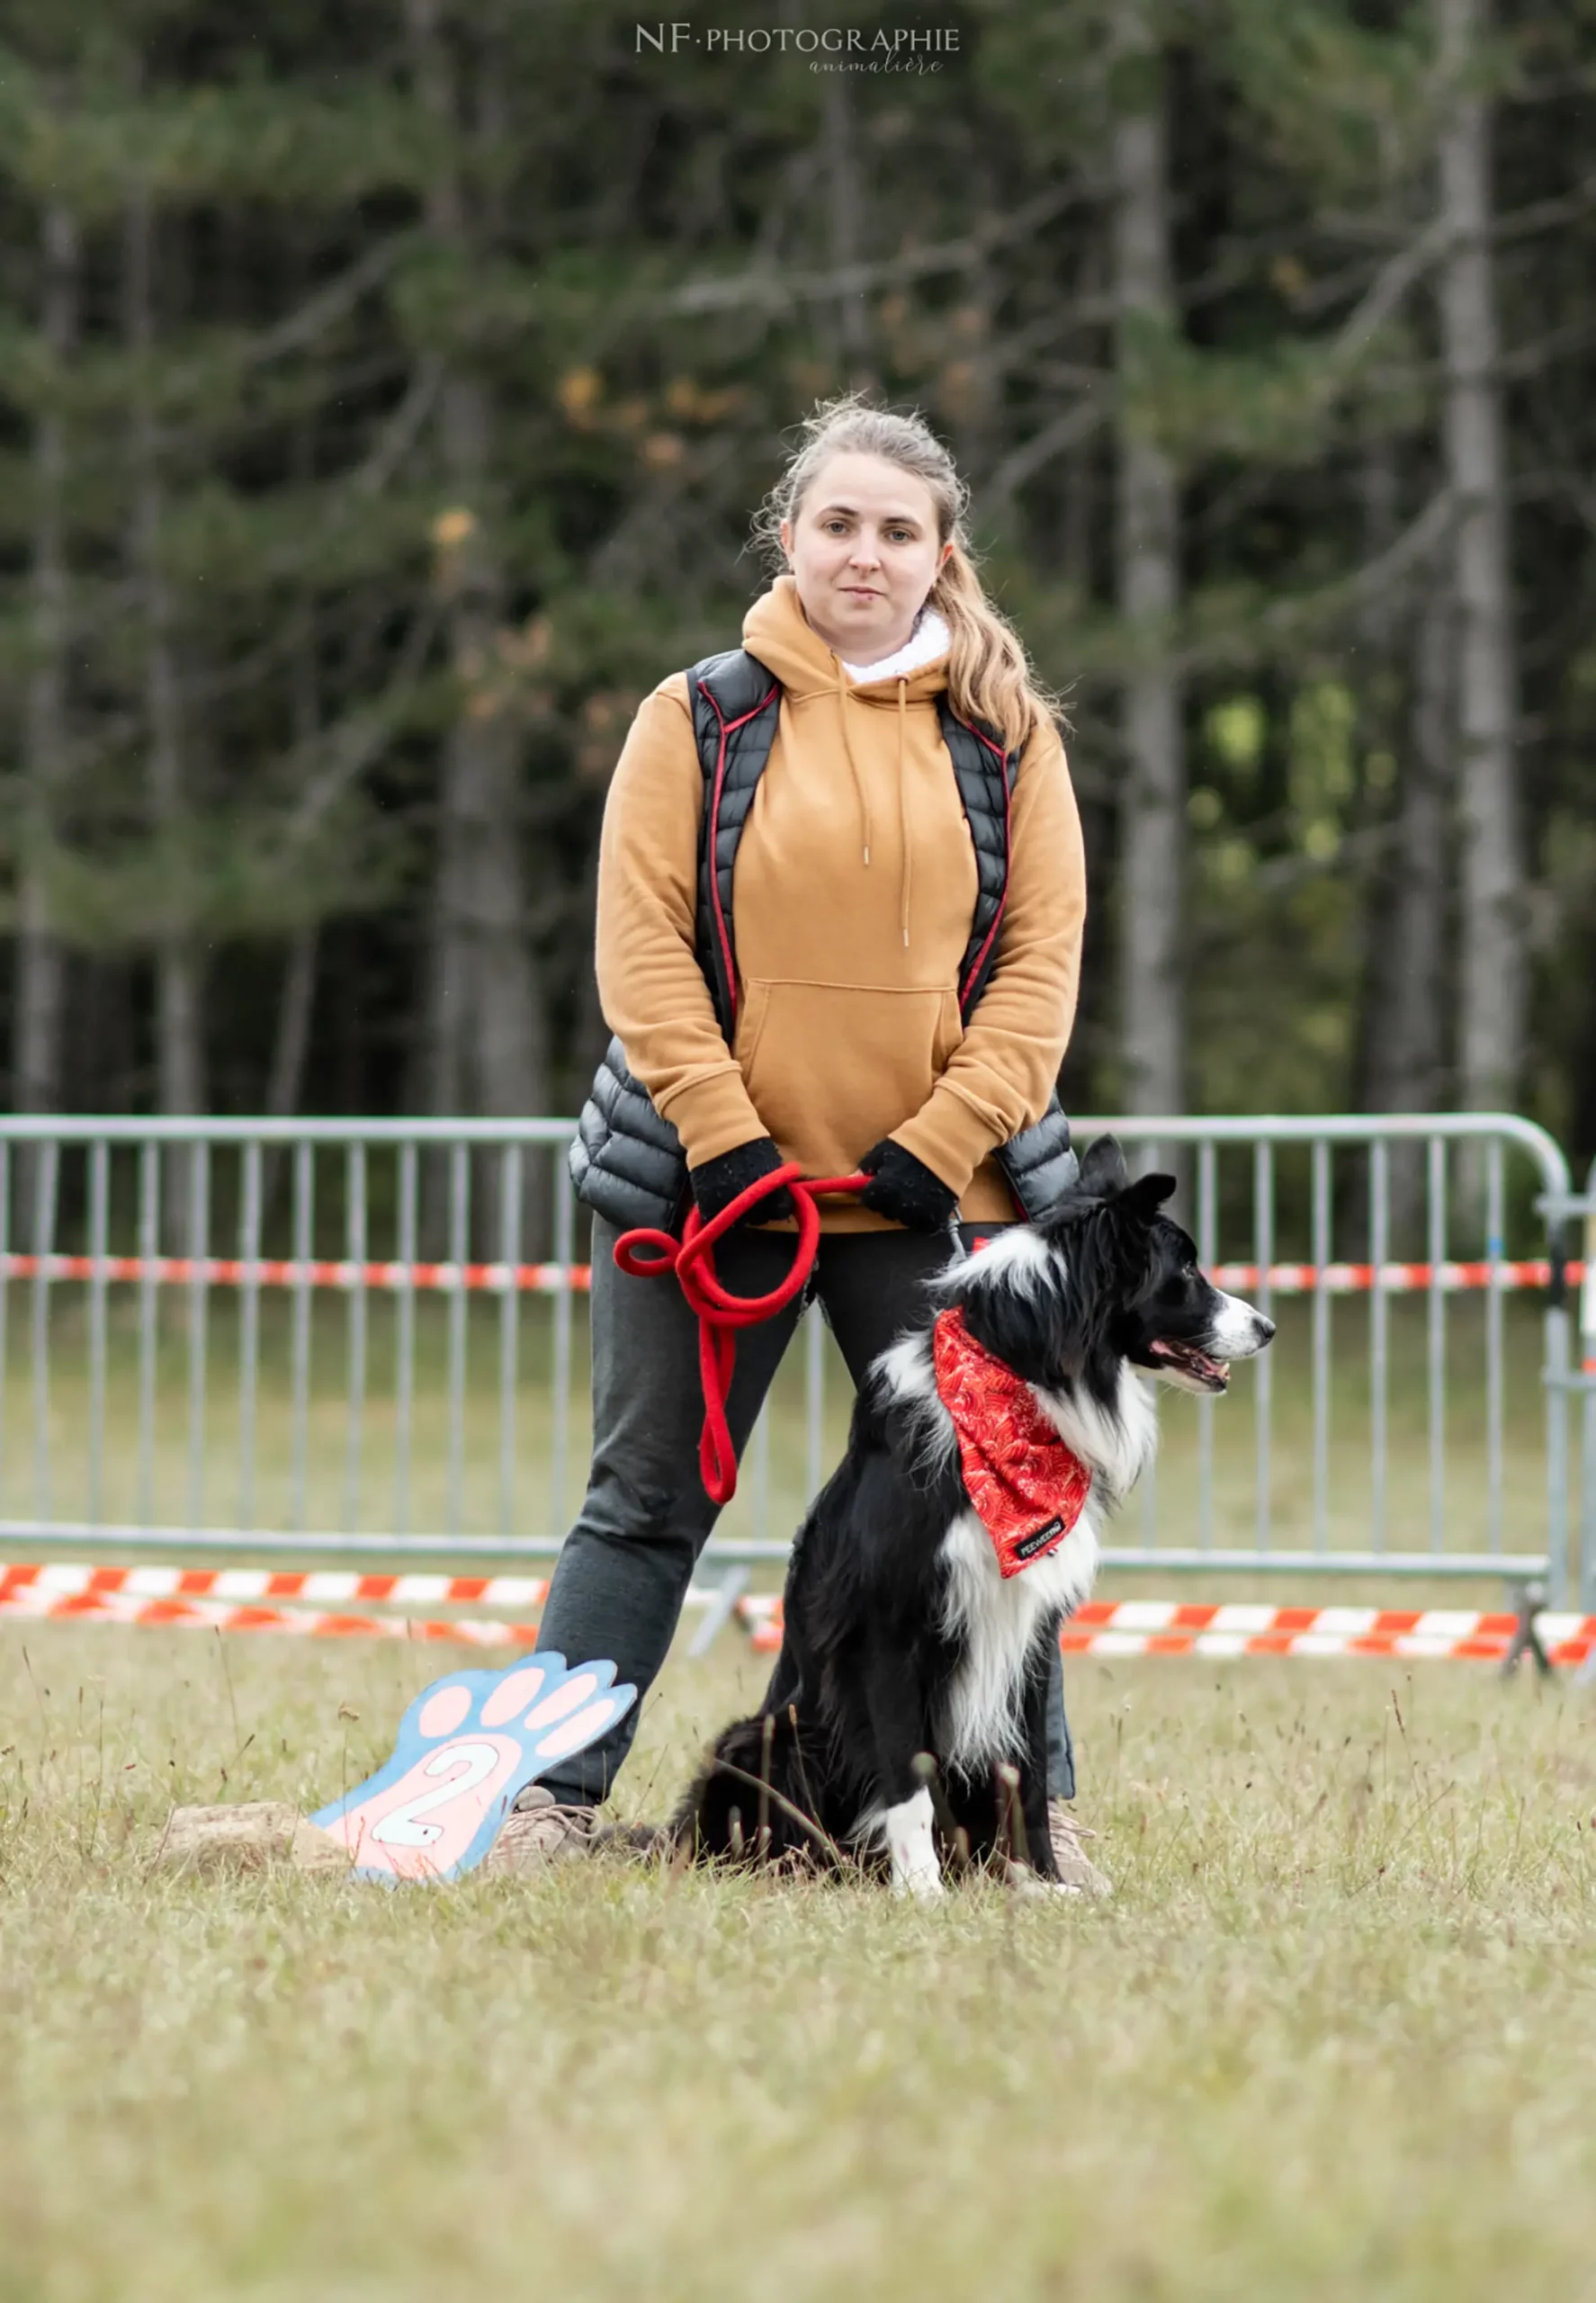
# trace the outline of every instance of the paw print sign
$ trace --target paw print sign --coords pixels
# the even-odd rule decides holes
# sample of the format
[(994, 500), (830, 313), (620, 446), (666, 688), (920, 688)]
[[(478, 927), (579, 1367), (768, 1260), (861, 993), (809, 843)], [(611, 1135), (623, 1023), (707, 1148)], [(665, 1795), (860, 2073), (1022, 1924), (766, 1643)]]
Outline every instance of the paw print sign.
[(343, 1842), (354, 1859), (354, 1876), (386, 1883), (452, 1880), (474, 1868), (487, 1854), (518, 1794), (552, 1762), (586, 1749), (624, 1715), (636, 1698), (632, 1685), (615, 1685), (614, 1663), (587, 1662), (570, 1670), (558, 1653), (542, 1652), (504, 1671), (462, 1671), (443, 1677), (417, 1697), (402, 1716), (394, 1754), (378, 1772), (310, 1818), (313, 1823)]

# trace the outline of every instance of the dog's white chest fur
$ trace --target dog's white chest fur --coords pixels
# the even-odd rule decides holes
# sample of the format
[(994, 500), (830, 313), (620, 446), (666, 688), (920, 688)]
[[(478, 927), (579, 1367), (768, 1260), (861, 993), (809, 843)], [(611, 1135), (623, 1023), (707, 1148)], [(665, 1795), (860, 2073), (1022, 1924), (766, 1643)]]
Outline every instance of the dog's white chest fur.
[(940, 1738), (947, 1761), (971, 1775), (1020, 1750), (1022, 1693), (1026, 1663), (1040, 1626), (1073, 1609), (1090, 1591), (1098, 1568), (1098, 1545), (1093, 1512), (1089, 1503), (1069, 1535), (1052, 1553), (1009, 1579), (1001, 1575), (991, 1535), (973, 1510), (963, 1511), (950, 1522), (939, 1549), (947, 1579), (944, 1628), (962, 1644), (965, 1654), (949, 1696), (949, 1713)]
[[(1018, 1752), (1022, 1736), (1022, 1699), (1027, 1661), (1041, 1625), (1073, 1610), (1090, 1592), (1098, 1569), (1100, 1503), (1125, 1494), (1156, 1447), (1157, 1420), (1149, 1393), (1127, 1365), (1121, 1367), (1113, 1412), (1105, 1412), (1086, 1397), (1031, 1387), (1036, 1400), (1065, 1442), (1093, 1474), (1094, 1490), (1075, 1527), (1054, 1551), (1007, 1580), (1001, 1575), (991, 1536), (973, 1508), (961, 1510), (950, 1520), (938, 1546), (946, 1582), (943, 1613), (945, 1633), (964, 1651), (938, 1737), (946, 1761), (972, 1775)], [(927, 1460), (952, 1455), (957, 1445), (952, 1420), (937, 1393), (929, 1340), (924, 1334), (904, 1338), (875, 1362), (889, 1389), (918, 1421), (919, 1451)], [(1018, 1226), (987, 1251), (987, 1271), (998, 1278), (1042, 1252), (1034, 1234)]]
[[(947, 1579), (945, 1627), (966, 1650), (951, 1694), (943, 1744), (949, 1761), (971, 1774), (1019, 1751), (1022, 1733), (1021, 1704), (1027, 1660), (1040, 1626), (1072, 1611), (1091, 1592), (1098, 1564), (1098, 1499), (1095, 1492), (1069, 1536), (1051, 1554), (1007, 1580), (1001, 1576), (991, 1536), (973, 1509), (960, 1513), (950, 1524), (939, 1547)], [(1126, 1367), (1122, 1370), (1116, 1413), (1105, 1417), (1083, 1400), (1036, 1390), (1035, 1395), (1068, 1444), (1113, 1494), (1126, 1492), (1156, 1445), (1156, 1419), (1146, 1390)]]

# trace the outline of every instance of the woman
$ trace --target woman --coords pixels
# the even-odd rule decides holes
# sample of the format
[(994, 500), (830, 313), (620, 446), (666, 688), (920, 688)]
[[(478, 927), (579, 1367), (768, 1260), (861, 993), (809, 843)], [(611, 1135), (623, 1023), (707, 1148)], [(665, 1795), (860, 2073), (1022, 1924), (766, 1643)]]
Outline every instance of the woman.
[[(616, 767), (601, 834), (596, 956), (601, 1003), (661, 1141), (678, 1135), (693, 1196), (705, 1219), (789, 1158), (808, 1176), (872, 1173), (859, 1199), (825, 1201), (813, 1284), (854, 1381), (921, 1304), (918, 1283), (948, 1257), (1019, 1214), (996, 1156), (1047, 1111), (1073, 1018), (1086, 896), (1080, 825), (1051, 699), (1032, 682), (1022, 646), (982, 591), (964, 531), (964, 488), (925, 424), (868, 406), (856, 395), (817, 410), (758, 523), (782, 572), (744, 616), (743, 646), (780, 687), (779, 711), (736, 844), (720, 1003), (704, 963), (700, 838), (709, 766), (686, 673), (669, 677), (641, 704)], [(592, 1246), (594, 1450), (588, 1493), (553, 1573), (540, 1642), (569, 1656), (607, 1656), (645, 1692), (667, 1654), (697, 1556), (717, 1517), (698, 1477), (699, 1390), (695, 1322), (676, 1286), (614, 1269), (615, 1224), (596, 1214)], [(500, 1840), (501, 1859), (518, 1869), (582, 1853), (596, 1839), (593, 1814), (630, 1747), (637, 1710), (608, 1739), (529, 1792)], [(1000, 732), (1014, 767), (1000, 910), (980, 887), (974, 817), (949, 754), (976, 739), (942, 717), (944, 697), (955, 720)], [(715, 1251), (721, 1281), (740, 1295), (768, 1293), (792, 1262), (792, 1201), (784, 1190), (742, 1220)], [(728, 1421), (740, 1454), (802, 1307), (740, 1334)], [(1064, 1877), (1106, 1893), (1063, 1805), (1075, 1788), (1061, 1692), (1056, 1687), (1050, 1789)], [(960, 985), (980, 900), (994, 913), (980, 998), (961, 1015)]]

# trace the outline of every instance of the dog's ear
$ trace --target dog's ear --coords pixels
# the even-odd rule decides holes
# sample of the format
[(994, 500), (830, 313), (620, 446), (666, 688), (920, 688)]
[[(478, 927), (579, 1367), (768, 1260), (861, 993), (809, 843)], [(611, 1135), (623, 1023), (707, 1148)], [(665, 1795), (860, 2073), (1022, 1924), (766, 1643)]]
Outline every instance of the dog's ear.
[(1127, 1171), (1123, 1149), (1113, 1134), (1105, 1134), (1094, 1140), (1082, 1158), (1078, 1187), (1082, 1193), (1094, 1197), (1105, 1197), (1122, 1192), (1126, 1186)]
[(1166, 1173), (1154, 1172), (1142, 1176), (1125, 1187), (1119, 1197), (1119, 1205), (1143, 1222), (1151, 1223), (1156, 1216), (1162, 1204), (1173, 1196), (1178, 1187), (1177, 1178)]

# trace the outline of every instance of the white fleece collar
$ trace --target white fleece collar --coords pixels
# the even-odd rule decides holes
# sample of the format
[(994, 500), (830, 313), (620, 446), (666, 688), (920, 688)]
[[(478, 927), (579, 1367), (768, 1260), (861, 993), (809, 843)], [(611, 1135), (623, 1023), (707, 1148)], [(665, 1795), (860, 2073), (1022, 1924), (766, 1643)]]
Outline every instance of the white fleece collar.
[(946, 621), (928, 603), (920, 611), (909, 640), (892, 656), (869, 666), (857, 666), (842, 659), (842, 668), (856, 685), (909, 675), (946, 653), (952, 641)]

